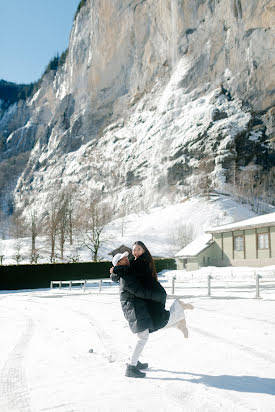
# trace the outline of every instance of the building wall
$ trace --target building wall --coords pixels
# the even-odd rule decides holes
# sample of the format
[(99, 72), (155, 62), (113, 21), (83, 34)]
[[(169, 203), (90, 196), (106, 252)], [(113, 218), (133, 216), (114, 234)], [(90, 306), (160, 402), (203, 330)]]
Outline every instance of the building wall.
[(185, 267), (184, 263), (184, 259), (182, 258), (176, 258), (177, 269), (179, 270), (183, 270)]
[(224, 253), (223, 253), (224, 259), (228, 258), (226, 259), (232, 260), (233, 259), (233, 255), (232, 246), (233, 245), (232, 232), (227, 232), (222, 234), (223, 238), (223, 249)]
[(197, 257), (193, 258), (177, 258), (176, 261), (177, 265), (177, 269), (180, 270), (184, 269), (188, 271), (191, 271), (199, 269), (199, 265)]
[[(226, 266), (230, 265), (235, 266), (255, 266), (257, 267), (275, 264), (275, 226), (267, 227), (251, 229), (239, 230), (238, 231), (213, 234), (213, 238), (216, 245), (215, 252), (215, 256), (211, 259), (211, 263), (216, 266)], [(267, 233), (269, 237), (269, 245), (270, 249), (257, 249), (257, 241), (258, 243), (257, 234)], [(233, 250), (233, 236), (244, 236), (244, 250), (241, 251)]]
[(188, 258), (190, 259), (187, 259), (186, 267), (184, 268), (188, 271), (191, 271), (198, 270), (200, 267), (197, 259), (196, 258), (194, 259), (192, 258), (193, 259)]
[(216, 255), (217, 253), (219, 254), (220, 253), (221, 255), (221, 252), (218, 246), (217, 246), (214, 241), (212, 244), (205, 249), (200, 253), (199, 253), (197, 257), (199, 266), (201, 267), (210, 266), (213, 259)]
[(217, 248), (215, 243), (212, 243), (210, 246), (205, 249), (195, 257), (177, 258), (177, 268), (180, 269), (186, 269), (187, 271), (191, 271), (199, 269), (201, 267), (207, 266), (211, 265), (211, 262), (219, 249)]
[(245, 230), (246, 242), (246, 259), (255, 259), (256, 257), (256, 242), (255, 229), (247, 229), (249, 230)]
[[(238, 231), (213, 234), (213, 242), (210, 246), (200, 253), (194, 258), (186, 258), (184, 264), (184, 259), (182, 258), (177, 259), (178, 269), (185, 269), (188, 271), (196, 270), (205, 266), (253, 266), (258, 267), (271, 265), (275, 264), (275, 226), (270, 227), (249, 229)], [(257, 250), (257, 235), (263, 233), (269, 233), (270, 245), (271, 250), (267, 249)], [(244, 236), (244, 251), (233, 251), (233, 237), (238, 235)]]

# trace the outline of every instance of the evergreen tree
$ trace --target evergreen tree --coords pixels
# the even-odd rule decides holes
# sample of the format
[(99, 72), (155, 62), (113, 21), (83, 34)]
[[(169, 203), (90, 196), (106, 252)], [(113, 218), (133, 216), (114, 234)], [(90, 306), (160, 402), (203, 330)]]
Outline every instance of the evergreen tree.
[(20, 100), (25, 100), (32, 97), (37, 91), (40, 87), (44, 76), (51, 71), (57, 71), (61, 67), (62, 67), (65, 62), (68, 52), (67, 48), (61, 55), (60, 57), (58, 53), (50, 60), (43, 74), (39, 80), (35, 82), (31, 82), (30, 84), (19, 84), (3, 80), (0, 80), (0, 100), (4, 100), (4, 108), (6, 108), (10, 105)]

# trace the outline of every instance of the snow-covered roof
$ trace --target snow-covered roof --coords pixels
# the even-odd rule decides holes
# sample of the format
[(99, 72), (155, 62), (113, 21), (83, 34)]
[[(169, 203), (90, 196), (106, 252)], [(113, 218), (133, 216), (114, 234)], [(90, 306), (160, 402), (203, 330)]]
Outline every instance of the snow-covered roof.
[(271, 214), (267, 214), (255, 217), (241, 221), (212, 228), (208, 229), (205, 233), (219, 233), (226, 232), (234, 230), (254, 228), (260, 227), (275, 226), (275, 213), (269, 213)]
[(193, 241), (181, 250), (174, 256), (177, 257), (194, 257), (196, 256), (210, 245), (209, 241), (210, 242), (212, 238), (211, 234), (206, 233), (200, 236)]

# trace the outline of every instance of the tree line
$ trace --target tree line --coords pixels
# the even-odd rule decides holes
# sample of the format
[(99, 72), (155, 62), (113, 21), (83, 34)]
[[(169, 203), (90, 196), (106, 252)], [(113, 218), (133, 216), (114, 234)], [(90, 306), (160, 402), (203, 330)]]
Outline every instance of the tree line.
[(87, 2), (87, 0), (80, 0), (79, 4), (78, 5), (77, 9), (75, 13), (74, 20), (75, 20), (81, 9)]
[(4, 108), (6, 108), (10, 105), (21, 100), (25, 100), (32, 97), (40, 88), (44, 76), (51, 71), (57, 71), (65, 62), (68, 51), (67, 48), (61, 55), (57, 54), (50, 61), (47, 65), (40, 79), (34, 82), (27, 84), (19, 84), (11, 82), (4, 80), (0, 80), (0, 100), (4, 101)]
[[(59, 194), (48, 201), (39, 217), (37, 210), (33, 208), (23, 216), (16, 212), (12, 216), (10, 220), (9, 231), (9, 237), (14, 238), (14, 252), (13, 259), (17, 265), (24, 260), (28, 259), (31, 264), (37, 264), (42, 255), (37, 243), (38, 236), (45, 236), (47, 244), (43, 246), (43, 252), (47, 254), (50, 262), (55, 263), (57, 259), (64, 260), (65, 244), (76, 247), (74, 247), (75, 252), (68, 257), (71, 262), (76, 262), (80, 260), (78, 252), (79, 248), (86, 247), (90, 252), (91, 256), (91, 260), (96, 262), (100, 260), (98, 253), (101, 246), (104, 240), (103, 232), (105, 227), (110, 221), (112, 217), (112, 210), (109, 205), (100, 201), (98, 196), (94, 194), (90, 196), (89, 201), (85, 204), (81, 204), (76, 199), (73, 188), (66, 188)], [(31, 244), (28, 256), (22, 253), (24, 236), (31, 238)], [(0, 264), (3, 264), (5, 257), (5, 251), (1, 250), (1, 241), (0, 244)], [(2, 214), (2, 220), (6, 218)], [(6, 232), (3, 237), (8, 234)]]

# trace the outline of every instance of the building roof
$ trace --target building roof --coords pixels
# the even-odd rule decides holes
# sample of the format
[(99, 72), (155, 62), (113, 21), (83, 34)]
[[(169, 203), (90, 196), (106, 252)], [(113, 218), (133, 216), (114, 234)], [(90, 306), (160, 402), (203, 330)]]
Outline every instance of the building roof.
[(206, 231), (206, 233), (220, 233), (238, 230), (254, 228), (273, 226), (275, 226), (275, 213), (269, 213), (271, 214), (267, 214), (258, 216), (252, 218), (237, 222), (220, 226), (218, 227), (211, 228)]
[(177, 257), (181, 257), (185, 258), (190, 257), (195, 257), (201, 252), (205, 249), (210, 246), (210, 242), (212, 239), (212, 235), (207, 233), (200, 236), (193, 241), (181, 250), (174, 256)]

